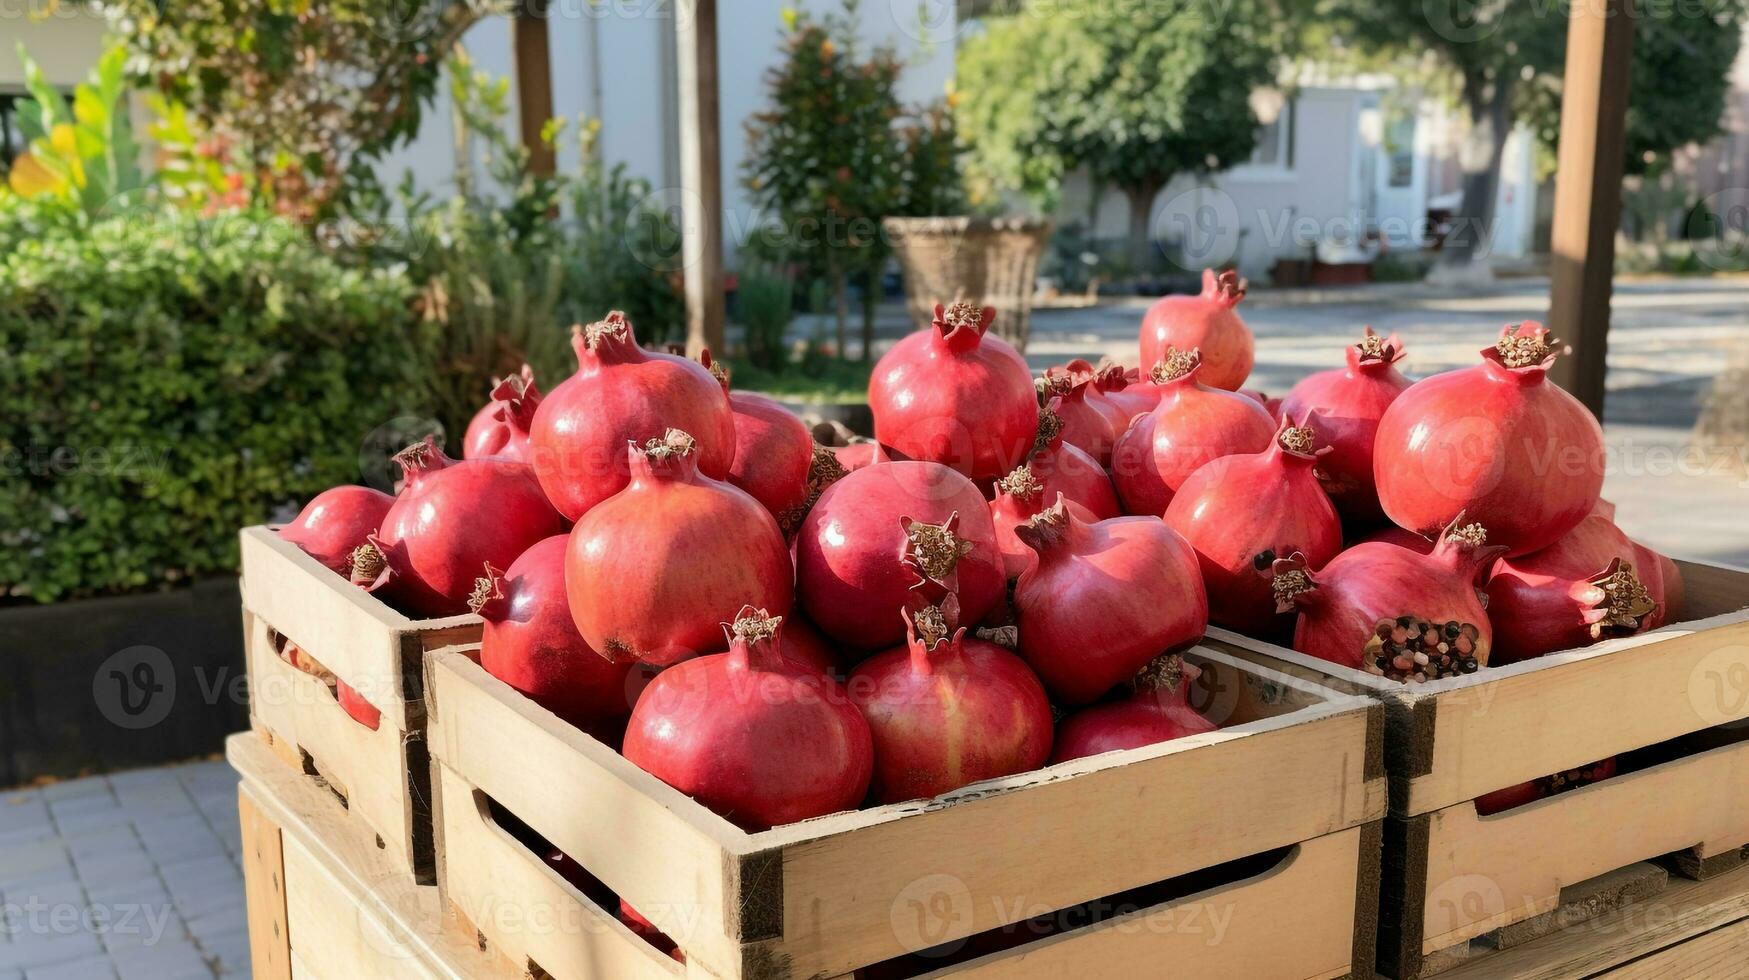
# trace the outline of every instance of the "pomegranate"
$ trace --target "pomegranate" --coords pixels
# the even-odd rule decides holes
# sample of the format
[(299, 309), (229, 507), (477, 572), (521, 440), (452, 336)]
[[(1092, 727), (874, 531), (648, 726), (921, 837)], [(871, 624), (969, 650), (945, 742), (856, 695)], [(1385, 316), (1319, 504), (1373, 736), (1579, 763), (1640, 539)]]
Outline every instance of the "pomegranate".
[(719, 649), (720, 627), (740, 606), (755, 603), (779, 616), (789, 611), (793, 594), (793, 573), (789, 552), (773, 516), (744, 491), (699, 473), (699, 444), (687, 433), (671, 428), (662, 437), (628, 449), (630, 485), (589, 511), (570, 533), (565, 575), (571, 613), (586, 644), (615, 661), (634, 660), (657, 666), (667, 666), (697, 653)]
[(359, 692), (345, 681), (335, 678), (335, 696), (340, 706), (350, 718), (372, 731), (376, 731), (380, 728), (381, 712), (374, 706)]
[(1570, 532), (1550, 546), (1528, 555), (1500, 559), (1494, 566), (1486, 587), (1489, 620), (1498, 628), (1492, 663), (1512, 663), (1557, 651), (1586, 646), (1603, 639), (1636, 634), (1650, 627), (1658, 605), (1641, 576), (1661, 576), (1658, 568), (1645, 569), (1636, 546), (1615, 525), (1603, 509), (1595, 509)]
[(985, 487), (1019, 462), (1031, 444), (1037, 426), (1038, 408), (1030, 372), (1020, 354), (1001, 338), (986, 334), (996, 310), (958, 302), (945, 307), (936, 305), (933, 329), (909, 334), (886, 353), (876, 365), (867, 388), (877, 441), (915, 460), (930, 460), (947, 464)]
[(1486, 816), (1588, 785), (1615, 776), (1617, 767), (1615, 756), (1592, 764), (1490, 792), (1476, 799), (1475, 804), (1478, 815)]
[(297, 546), (323, 565), (340, 574), (350, 574), (350, 554), (368, 535), (377, 532), (394, 501), (392, 496), (372, 488), (353, 485), (342, 485), (323, 491), (308, 502), (293, 522), (278, 528), (279, 537)]
[(622, 313), (613, 312), (600, 322), (575, 330), (572, 343), (580, 367), (541, 402), (530, 435), (535, 471), (554, 506), (572, 522), (592, 507), (625, 488), (631, 477), (624, 449), (628, 441), (642, 443), (676, 427), (697, 439), (697, 468), (707, 477), (719, 480), (729, 476), (736, 444), (735, 421), (722, 386), (707, 368), (683, 357), (640, 349), (631, 326)]
[(1137, 369), (1107, 363), (1095, 374), (1095, 382), (1101, 393), (1121, 412), (1121, 420), (1115, 429), (1120, 435), (1135, 416), (1150, 411), (1157, 404), (1162, 390), (1150, 380), (1144, 380)]
[(1404, 354), (1396, 335), (1380, 340), (1368, 326), (1362, 341), (1345, 349), (1347, 367), (1316, 373), (1298, 382), (1281, 402), (1280, 416), (1302, 419), (1308, 411), (1317, 412), (1315, 427), (1320, 438), (1332, 451), (1318, 462), (1317, 473), (1344, 523), (1357, 527), (1382, 523), (1385, 517), (1379, 505), (1373, 474), (1373, 444), (1383, 411), (1412, 383), (1394, 367)]
[(1038, 383), (1041, 399), (1060, 418), (1060, 439), (1085, 452), (1103, 467), (1109, 465), (1113, 443), (1127, 425), (1130, 415), (1104, 395), (1096, 385), (1093, 369), (1085, 360), (1074, 360), (1064, 367), (1049, 369)]
[(1059, 492), (1094, 514), (1097, 519), (1118, 516), (1121, 512), (1116, 492), (1106, 471), (1091, 455), (1060, 437), (1060, 418), (1052, 408), (1041, 409), (1039, 428), (1031, 455), (1022, 465), (1041, 486), (1045, 502), (1052, 501)]
[(1633, 542), (1638, 558), (1635, 566), (1643, 570), (1645, 584), (1658, 607), (1649, 618), (1646, 626), (1648, 630), (1683, 620), (1685, 612), (1685, 588), (1680, 569), (1672, 559), (1638, 542)]
[(470, 598), (469, 608), (484, 620), (479, 659), (484, 669), (562, 719), (612, 744), (644, 681), (630, 663), (614, 664), (589, 647), (578, 632), (569, 609), (565, 585), (565, 564), (568, 536), (561, 534), (543, 540), (528, 549), (504, 571), (487, 564)]
[(1135, 418), (1119, 438), (1113, 450), (1112, 479), (1126, 513), (1162, 516), (1174, 493), (1195, 470), (1211, 460), (1238, 453), (1258, 453), (1268, 448), (1277, 426), (1265, 409), (1252, 398), (1204, 385), (1200, 380), (1203, 365), (1198, 351), (1172, 349), (1151, 371), (1152, 380), (1162, 388), (1162, 395), (1154, 410)]
[(862, 439), (841, 447), (830, 447), (831, 451), (844, 471), (848, 473), (876, 463), (906, 458), (872, 440)]
[(874, 737), (875, 765), (872, 793), (881, 804), (935, 797), (974, 782), (1036, 769), (1048, 760), (1052, 739), (1052, 717), (1044, 689), (1028, 667), (1012, 653), (992, 643), (968, 637), (957, 621), (951, 593), (942, 603), (903, 611), (908, 643), (870, 658), (855, 670), (847, 683), (849, 694), (868, 721)]
[[(751, 495), (770, 511), (786, 534), (794, 532), (817, 490), (809, 481), (817, 461), (815, 447), (806, 425), (795, 414), (771, 398), (751, 392), (732, 392), (729, 397), (734, 417), (735, 433), (735, 455), (727, 480)], [(826, 451), (834, 474), (843, 472), (835, 457)]]
[(1424, 555), (1431, 553), (1435, 542), (1420, 534), (1400, 528), (1394, 525), (1384, 525), (1356, 541), (1350, 542), (1350, 545), (1367, 542), (1383, 542), (1412, 550)]
[(1149, 663), (1130, 682), (1131, 692), (1122, 700), (1091, 706), (1069, 716), (1059, 725), (1051, 762), (1057, 763), (1120, 750), (1130, 749), (1217, 730), (1219, 726), (1205, 717), (1188, 703), (1188, 690), (1201, 670), (1185, 662), (1179, 654), (1166, 654)]
[(956, 590), (967, 622), (978, 623), (1005, 595), (1003, 567), (987, 502), (968, 478), (942, 464), (923, 461), (893, 461), (855, 471), (828, 487), (805, 519), (795, 542), (798, 601), (810, 620), (837, 642), (855, 650), (877, 650), (904, 640), (901, 611), (919, 588), (934, 600), (945, 590)]
[(1209, 607), (1193, 548), (1156, 517), (1121, 517), (1087, 524), (1070, 513), (1060, 495), (1054, 505), (1016, 528), (1015, 533), (1038, 557), (1020, 577), (1013, 594), (1020, 656), (1033, 668), (1057, 702), (1076, 706), (1097, 699), (1163, 653), (1178, 652), (1199, 642), (1207, 628)]
[[(1029, 464), (1023, 464), (996, 483), (996, 497), (989, 505), (1006, 577), (1011, 581), (1017, 579), (1033, 560), (1034, 552), (1022, 542), (1015, 532), (1017, 526), (1044, 511), (1048, 502), (1045, 487), (1034, 477)], [(1063, 496), (1069, 510), (1076, 518), (1089, 523), (1103, 519), (1060, 492), (1049, 499)]]
[(1363, 543), (1341, 553), (1314, 575), (1300, 554), (1275, 561), (1273, 583), (1280, 612), (1299, 611), (1292, 647), (1306, 654), (1396, 680), (1421, 681), (1472, 673), (1489, 662), (1493, 632), (1476, 582), (1504, 549), (1486, 545), (1487, 533), (1479, 524), (1460, 526), (1454, 521), (1428, 556), (1386, 543)]
[(1255, 636), (1285, 638), (1292, 630), (1292, 619), (1276, 614), (1274, 595), (1266, 574), (1278, 557), (1301, 553), (1309, 565), (1321, 568), (1342, 550), (1342, 530), (1337, 514), (1313, 470), (1330, 448), (1314, 449), (1318, 416), (1309, 412), (1298, 425), (1283, 423), (1272, 446), (1262, 453), (1226, 456), (1210, 462), (1192, 473), (1173, 497), (1164, 514), (1164, 522), (1194, 548), (1208, 594), (1209, 619), (1219, 625)]
[(390, 602), (424, 617), (464, 614), (478, 572), (487, 562), (505, 568), (533, 544), (565, 530), (565, 522), (551, 506), (528, 464), (497, 458), (451, 461), (430, 437), (395, 455), (404, 473), (403, 486), (370, 543), (377, 551), (380, 561), (354, 552), (353, 580), (381, 590)]
[(508, 376), (497, 383), (491, 393), (490, 400), (472, 419), (466, 431), (463, 447), (463, 458), (501, 457), (527, 463), (533, 462), (529, 445), (529, 433), (542, 398), (530, 367), (525, 364), (520, 374)]
[(1488, 528), (1493, 541), (1518, 556), (1549, 546), (1575, 527), (1596, 505), (1603, 481), (1604, 447), (1600, 425), (1579, 401), (1544, 377), (1558, 353), (1542, 324), (1530, 322), (1506, 327), (1496, 345), (1483, 351), (1483, 365), (1436, 375), (1416, 384), (1393, 402), (1380, 421), (1374, 449), (1375, 478), (1382, 510), (1399, 526), (1429, 534), (1461, 512)]
[(1235, 272), (1206, 269), (1201, 294), (1194, 296), (1177, 295), (1162, 297), (1145, 313), (1140, 333), (1141, 363), (1145, 369), (1167, 358), (1169, 350), (1200, 350), (1205, 364), (1203, 384), (1233, 392), (1242, 387), (1252, 369), (1254, 360), (1254, 337), (1234, 310), (1246, 293), (1246, 282)]
[(729, 652), (690, 659), (658, 674), (639, 699), (628, 724), (623, 753), (628, 760), (746, 830), (755, 831), (856, 807), (868, 791), (873, 760), (870, 727), (836, 681), (798, 666), (779, 652), (782, 618), (747, 605), (726, 628)]

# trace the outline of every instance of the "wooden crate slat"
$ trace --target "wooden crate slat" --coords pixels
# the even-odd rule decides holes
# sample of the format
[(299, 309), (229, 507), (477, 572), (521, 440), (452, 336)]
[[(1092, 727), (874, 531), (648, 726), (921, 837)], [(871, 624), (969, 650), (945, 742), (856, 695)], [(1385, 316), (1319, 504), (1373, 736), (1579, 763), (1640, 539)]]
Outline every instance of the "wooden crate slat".
[(295, 975), (290, 955), (290, 937), (287, 916), (282, 836), (280, 827), (254, 803), (246, 788), (239, 787), (239, 807), (246, 913), (251, 939), (251, 959), (252, 975), (263, 980), (284, 980)]
[(1601, 975), (1599, 980), (1667, 980), (1676, 976), (1688, 980), (1737, 980), (1749, 974), (1749, 922), (1738, 922), (1652, 954)]
[(350, 903), (345, 889), (294, 835), (286, 839), (285, 860), (289, 920), (299, 940), (294, 947), (300, 959), (315, 976), (362, 980), (399, 980), (403, 978), (431, 978), (437, 975), (422, 961), (417, 948), (408, 946), (398, 927), (374, 915), (368, 905)]

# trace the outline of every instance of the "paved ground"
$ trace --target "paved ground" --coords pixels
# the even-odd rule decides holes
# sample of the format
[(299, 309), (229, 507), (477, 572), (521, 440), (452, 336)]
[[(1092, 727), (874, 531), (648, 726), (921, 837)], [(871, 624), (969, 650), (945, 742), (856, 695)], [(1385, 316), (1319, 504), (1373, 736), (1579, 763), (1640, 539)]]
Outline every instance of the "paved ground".
[(67, 781), (41, 789), (0, 792), (0, 980), (207, 980), (249, 976), (248, 943), (240, 868), (236, 779), (226, 763), (215, 761)]

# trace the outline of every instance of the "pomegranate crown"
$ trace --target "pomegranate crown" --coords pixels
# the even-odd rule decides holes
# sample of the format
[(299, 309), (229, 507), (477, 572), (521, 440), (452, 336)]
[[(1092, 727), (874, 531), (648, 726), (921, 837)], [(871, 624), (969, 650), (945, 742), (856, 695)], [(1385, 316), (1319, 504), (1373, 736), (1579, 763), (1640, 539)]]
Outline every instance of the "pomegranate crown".
[(1313, 461), (1333, 451), (1333, 447), (1328, 444), (1318, 446), (1318, 424), (1322, 419), (1314, 410), (1308, 409), (1297, 423), (1285, 416), (1280, 420), (1274, 445), (1286, 455), (1300, 460)]
[(1201, 365), (1200, 348), (1181, 350), (1175, 347), (1168, 346), (1163, 357), (1150, 369), (1149, 376), (1152, 383), (1159, 385), (1177, 381), (1187, 381), (1193, 379)]
[(1018, 539), (1030, 549), (1042, 556), (1052, 552), (1075, 532), (1078, 521), (1069, 510), (1066, 499), (1062, 493), (1058, 492), (1053, 503), (1030, 518), (1016, 525), (1013, 531)]
[(1590, 587), (1582, 597), (1588, 606), (1582, 617), (1588, 626), (1591, 637), (1597, 639), (1633, 635), (1642, 631), (1659, 605), (1636, 574), (1632, 564), (1619, 557), (1613, 558), (1605, 570), (1587, 581)]
[(1130, 680), (1130, 688), (1138, 693), (1149, 692), (1165, 692), (1180, 693), (1201, 674), (1201, 669), (1185, 661), (1180, 653), (1163, 654), (1146, 665)]
[(1318, 587), (1310, 572), (1307, 561), (1303, 553), (1296, 551), (1286, 557), (1274, 559), (1267, 572), (1276, 604), (1276, 612), (1282, 614), (1294, 612)]
[(942, 339), (954, 350), (968, 350), (977, 346), (993, 322), (997, 310), (992, 306), (979, 307), (968, 302), (957, 300), (947, 305), (935, 304), (932, 325)]
[(1033, 445), (1029, 455), (1029, 459), (1037, 456), (1043, 453), (1059, 440), (1063, 426), (1062, 418), (1054, 406), (1060, 404), (1053, 398), (1050, 403), (1040, 408), (1038, 427)]
[(1130, 385), (1130, 377), (1125, 368), (1121, 365), (1107, 361), (1100, 366), (1095, 375), (1095, 387), (1102, 392), (1109, 392), (1122, 391)]
[(490, 394), (491, 401), (499, 403), (497, 416), (505, 421), (516, 423), (523, 431), (527, 429), (540, 402), (542, 397), (529, 365), (524, 364), (520, 373), (506, 376), (495, 385)]
[(1047, 368), (1043, 376), (1034, 382), (1042, 403), (1054, 398), (1070, 401), (1082, 401), (1095, 380), (1091, 373), (1082, 374), (1060, 367)]
[(722, 362), (715, 360), (708, 348), (701, 348), (697, 361), (718, 381), (726, 394), (730, 389), (730, 371)]
[(1398, 336), (1394, 333), (1381, 339), (1369, 325), (1364, 327), (1364, 334), (1362, 340), (1347, 349), (1347, 358), (1352, 368), (1382, 368), (1395, 364), (1404, 357), (1404, 349)]
[(833, 451), (817, 442), (812, 442), (809, 468), (805, 478), (803, 499), (777, 515), (780, 528), (788, 538), (793, 535), (825, 490), (848, 473)]
[(622, 311), (611, 311), (603, 319), (587, 325), (573, 326), (572, 346), (581, 367), (595, 360), (632, 361), (643, 359), (643, 353), (637, 342), (632, 324)]
[(1570, 348), (1551, 337), (1546, 327), (1538, 322), (1529, 320), (1505, 326), (1495, 344), (1481, 352), (1485, 359), (1506, 369), (1515, 371), (1522, 370), (1539, 374), (1546, 371), (1561, 354), (1569, 352)]
[(905, 537), (901, 558), (901, 563), (917, 577), (911, 588), (926, 597), (935, 598), (942, 593), (951, 594), (957, 592), (957, 564), (976, 547), (972, 541), (958, 537), (959, 513), (955, 510), (944, 523), (934, 524), (917, 521), (907, 515), (899, 520)]
[(901, 612), (907, 627), (907, 637), (914, 664), (925, 666), (929, 663), (929, 655), (944, 648), (955, 649), (961, 646), (966, 629), (958, 623), (960, 610), (956, 594), (949, 592), (934, 604), (912, 601)]
[(996, 482), (995, 487), (999, 495), (1003, 495), (1025, 502), (1032, 502), (1042, 494), (1044, 487), (1033, 473), (1030, 463), (1023, 463)]
[(743, 605), (732, 622), (722, 623), (729, 646), (729, 656), (746, 666), (766, 670), (781, 668), (785, 664), (779, 648), (783, 617), (771, 615), (767, 610), (747, 604)]
[(404, 479), (411, 482), (419, 475), (444, 469), (454, 463), (438, 445), (436, 435), (427, 435), (424, 439), (408, 446), (395, 454), (392, 459), (402, 470)]
[(696, 471), (697, 442), (691, 435), (677, 428), (669, 428), (659, 437), (646, 440), (641, 446), (634, 440), (628, 440), (628, 460), (634, 478), (657, 474), (680, 476)]
[(1202, 295), (1206, 298), (1215, 300), (1230, 308), (1236, 306), (1246, 295), (1248, 284), (1235, 270), (1224, 270), (1204, 269)]
[(388, 558), (387, 551), (375, 534), (367, 535), (366, 542), (354, 549), (348, 557), (350, 583), (372, 593), (387, 585), (393, 578), (395, 574)]
[(469, 610), (476, 615), (496, 621), (501, 616), (503, 600), (507, 597), (504, 589), (505, 581), (505, 572), (486, 561), (482, 576), (476, 579), (467, 603)]
[(1510, 549), (1504, 546), (1487, 544), (1488, 532), (1480, 523), (1464, 523), (1465, 512), (1459, 511), (1440, 534), (1432, 553), (1437, 560), (1454, 569), (1471, 568), (1477, 578), (1485, 578), (1484, 571), (1492, 566), (1495, 559), (1507, 553)]

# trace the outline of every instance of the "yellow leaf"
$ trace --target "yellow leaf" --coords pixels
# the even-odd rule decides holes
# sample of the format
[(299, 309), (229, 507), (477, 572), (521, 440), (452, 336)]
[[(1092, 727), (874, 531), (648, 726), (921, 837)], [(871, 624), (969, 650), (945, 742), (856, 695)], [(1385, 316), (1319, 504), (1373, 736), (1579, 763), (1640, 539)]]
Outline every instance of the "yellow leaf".
[(72, 124), (62, 123), (54, 126), (49, 133), (50, 144), (58, 158), (63, 161), (71, 173), (72, 181), (76, 187), (85, 187), (85, 176), (77, 142), (77, 131)]
[(47, 195), (59, 195), (65, 191), (65, 183), (46, 168), (27, 150), (13, 161), (8, 180), (13, 191), (26, 198)]

